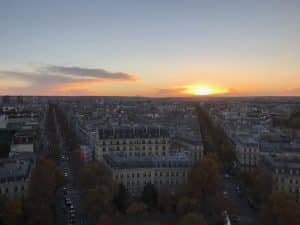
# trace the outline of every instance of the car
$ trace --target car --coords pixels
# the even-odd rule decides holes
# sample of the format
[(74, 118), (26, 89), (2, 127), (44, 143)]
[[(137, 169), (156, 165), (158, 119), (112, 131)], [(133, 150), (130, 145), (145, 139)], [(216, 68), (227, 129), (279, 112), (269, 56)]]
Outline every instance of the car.
[(72, 201), (68, 200), (64, 202), (66, 203), (65, 204), (68, 206), (72, 205)]
[(254, 201), (252, 199), (248, 198), (247, 202), (248, 202), (249, 207), (253, 209), (253, 210), (257, 210), (258, 208), (258, 207)]
[(71, 213), (75, 214), (76, 212), (76, 210), (75, 209), (71, 209), (70, 208), (69, 213)]
[(232, 222), (235, 224), (239, 224), (240, 218), (240, 217), (236, 215), (232, 215), (231, 218)]

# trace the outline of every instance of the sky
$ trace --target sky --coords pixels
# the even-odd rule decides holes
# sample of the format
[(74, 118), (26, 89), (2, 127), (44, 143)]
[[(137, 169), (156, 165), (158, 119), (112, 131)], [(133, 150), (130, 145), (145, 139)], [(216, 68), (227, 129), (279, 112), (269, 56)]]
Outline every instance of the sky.
[(158, 97), (167, 96), (211, 95), (233, 96), (300, 96), (300, 0), (283, 0), (222, 1), (180, 0), (110, 0), (104, 1), (88, 0), (48, 0), (0, 0), (0, 95), (95, 95), (148, 96)]

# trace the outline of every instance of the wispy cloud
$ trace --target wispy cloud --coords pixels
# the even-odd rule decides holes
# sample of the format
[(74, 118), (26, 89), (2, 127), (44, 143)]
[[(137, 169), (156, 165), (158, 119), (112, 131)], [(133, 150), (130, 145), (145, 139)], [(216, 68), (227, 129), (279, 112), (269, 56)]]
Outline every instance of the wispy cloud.
[(168, 88), (158, 89), (156, 93), (156, 96), (162, 97), (166, 97), (170, 96), (174, 97), (178, 96), (187, 95), (186, 92), (185, 94), (186, 88), (182, 87), (176, 87), (174, 88)]
[(121, 72), (110, 72), (103, 69), (98, 68), (96, 69), (77, 67), (68, 67), (51, 65), (40, 69), (41, 72), (51, 73), (67, 75), (73, 76), (77, 76), (82, 78), (85, 77), (92, 78), (107, 79), (128, 80), (135, 80), (134, 76), (127, 73)]
[(96, 86), (104, 82), (131, 82), (137, 80), (137, 76), (128, 73), (122, 72), (110, 72), (100, 68), (91, 68), (73, 67), (69, 67), (52, 65), (50, 66), (45, 66), (37, 68), (31, 71), (2, 70), (0, 68), (0, 77), (2, 81), (16, 80), (27, 83), (25, 86), (12, 85), (7, 89), (13, 90), (17, 90), (20, 94), (27, 93), (31, 93), (35, 90), (42, 90), (42, 94), (48, 94), (56, 89), (59, 90), (64, 90), (66, 86), (68, 91), (72, 92), (72, 91), (76, 92), (78, 90), (88, 90), (92, 86)]

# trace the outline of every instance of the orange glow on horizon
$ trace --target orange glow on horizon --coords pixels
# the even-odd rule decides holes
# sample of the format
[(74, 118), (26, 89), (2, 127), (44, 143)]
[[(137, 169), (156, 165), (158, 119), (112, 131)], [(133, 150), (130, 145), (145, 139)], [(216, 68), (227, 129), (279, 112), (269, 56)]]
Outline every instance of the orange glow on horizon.
[(191, 86), (186, 86), (185, 89), (186, 89), (185, 93), (193, 95), (202, 95), (200, 96), (210, 95), (223, 94), (228, 92), (228, 90), (223, 88), (214, 87), (209, 85), (189, 85)]

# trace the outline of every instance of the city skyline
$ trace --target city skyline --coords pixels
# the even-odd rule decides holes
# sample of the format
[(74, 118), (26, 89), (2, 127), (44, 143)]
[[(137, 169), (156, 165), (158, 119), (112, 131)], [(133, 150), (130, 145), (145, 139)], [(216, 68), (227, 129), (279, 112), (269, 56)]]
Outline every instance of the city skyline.
[(54, 1), (44, 2), (31, 0), (26, 2), (14, 1), (4, 1), (0, 3), (0, 26), (1, 30), (0, 41), (0, 95), (110, 95), (127, 96), (172, 97), (205, 95), (220, 96), (300, 96), (300, 65), (297, 60), (300, 56), (299, 42), (300, 32), (300, 16), (299, 12), (300, 2), (294, 1), (258, 1), (244, 2), (228, 1), (220, 3), (214, 3), (210, 1), (127, 1), (117, 2), (91, 1), (87, 4), (83, 1)]

